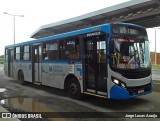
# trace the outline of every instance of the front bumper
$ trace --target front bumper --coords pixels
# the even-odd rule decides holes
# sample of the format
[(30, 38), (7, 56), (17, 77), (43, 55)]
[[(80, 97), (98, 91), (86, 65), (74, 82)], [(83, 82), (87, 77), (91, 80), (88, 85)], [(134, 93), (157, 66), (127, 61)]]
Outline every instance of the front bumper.
[[(127, 89), (124, 89), (117, 85), (115, 85), (111, 88), (110, 93), (110, 98), (113, 99), (127, 99), (134, 98), (139, 96), (148, 94), (152, 92), (153, 88), (153, 87), (152, 83), (149, 83), (149, 84), (141, 86), (135, 87), (127, 87)], [(140, 93), (139, 94), (139, 90), (140, 90), (142, 89), (145, 91)]]

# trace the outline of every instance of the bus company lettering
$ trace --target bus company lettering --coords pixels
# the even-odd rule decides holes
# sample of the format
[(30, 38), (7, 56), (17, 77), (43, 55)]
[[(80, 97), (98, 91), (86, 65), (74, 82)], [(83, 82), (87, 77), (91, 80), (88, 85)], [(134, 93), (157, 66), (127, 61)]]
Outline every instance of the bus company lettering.
[(89, 33), (88, 32), (87, 37), (96, 36), (102, 34), (99, 32), (95, 32), (93, 33)]
[(69, 64), (68, 67), (69, 73), (75, 74), (74, 73), (74, 64)]
[(21, 64), (16, 64), (17, 69), (18, 68), (29, 69), (30, 69), (30, 66), (32, 65), (27, 66), (29, 65)]
[(62, 66), (53, 66), (53, 72), (60, 73), (64, 72), (63, 71)]

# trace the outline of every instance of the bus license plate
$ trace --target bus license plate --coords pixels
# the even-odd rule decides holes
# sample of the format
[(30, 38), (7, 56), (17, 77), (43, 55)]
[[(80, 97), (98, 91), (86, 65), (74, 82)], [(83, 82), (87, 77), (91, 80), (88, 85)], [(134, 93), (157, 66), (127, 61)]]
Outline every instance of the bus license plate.
[(144, 91), (144, 89), (140, 89), (139, 91), (138, 89), (138, 94), (145, 92)]

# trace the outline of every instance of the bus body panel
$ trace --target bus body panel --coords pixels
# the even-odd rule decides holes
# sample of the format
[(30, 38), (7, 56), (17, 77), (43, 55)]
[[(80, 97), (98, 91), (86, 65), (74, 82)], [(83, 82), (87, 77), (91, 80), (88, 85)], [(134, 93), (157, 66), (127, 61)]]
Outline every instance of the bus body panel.
[[(128, 90), (116, 85), (113, 81), (113, 77), (125, 83), (127, 88), (133, 88), (131, 87), (137, 88), (137, 87), (149, 84), (152, 85), (152, 83), (151, 76), (139, 79), (128, 79), (122, 76), (118, 73), (110, 68), (110, 58), (109, 60), (110, 52), (110, 44), (112, 36), (111, 33), (111, 29), (110, 24), (103, 24), (105, 25), (101, 25), (93, 27), (75, 31), (62, 34), (43, 38), (40, 38), (40, 39), (13, 45), (14, 46), (6, 46), (6, 48), (27, 45), (33, 45), (35, 50), (39, 45), (39, 52), (43, 52), (43, 44), (46, 42), (57, 40), (68, 37), (75, 36), (82, 38), (79, 41), (84, 41), (79, 43), (83, 44), (82, 45), (81, 52), (82, 56), (80, 60), (56, 60), (52, 61), (48, 60), (43, 60), (42, 57), (41, 53), (38, 58), (42, 58), (38, 61), (38, 66), (36, 62), (32, 60), (34, 50), (31, 51), (32, 55), (31, 61), (27, 62), (28, 61), (14, 61), (13, 64), (13, 77), (17, 78), (18, 70), (22, 70), (24, 74), (25, 81), (33, 82), (37, 82), (37, 80), (40, 84), (52, 87), (63, 89), (65, 88), (64, 85), (65, 82), (67, 77), (72, 75), (72, 76), (76, 77), (79, 82), (82, 94), (83, 93), (89, 93), (94, 95), (94, 94), (107, 97), (107, 98), (120, 99), (126, 99), (136, 97), (138, 96), (147, 94), (152, 92), (152, 89), (148, 91), (143, 92), (139, 94), (133, 94), (132, 96)], [(91, 40), (92, 44), (94, 45), (94, 49), (92, 50), (96, 53), (90, 53), (93, 54), (94, 58), (93, 60), (97, 61), (97, 62), (92, 63), (94, 67), (95, 66), (94, 70), (96, 71), (93, 73), (95, 84), (94, 82), (94, 87), (90, 86), (92, 88), (87, 88), (87, 75), (89, 68), (86, 68), (87, 64), (86, 64), (84, 59), (87, 53), (85, 53), (86, 45), (85, 39), (87, 35), (87, 34), (92, 36), (92, 34), (94, 39), (94, 33), (98, 32), (102, 33), (101, 32), (105, 33), (106, 38), (103, 40)], [(98, 55), (96, 55), (98, 52), (97, 46), (99, 41), (105, 41), (106, 43), (106, 57), (105, 66), (107, 69), (105, 73), (99, 77), (98, 73), (95, 77), (95, 72), (103, 73), (104, 72), (98, 71), (96, 69), (104, 67), (98, 63), (97, 59)], [(6, 61), (4, 65), (5, 69), (5, 74), (8, 75), (8, 67), (9, 69), (8, 61)], [(102, 81), (105, 81), (106, 83), (107, 84), (103, 85)], [(124, 24), (126, 25), (130, 25), (135, 26), (132, 24)], [(100, 36), (96, 35), (95, 37), (99, 38)], [(82, 36), (81, 35), (85, 35), (84, 39)], [(89, 39), (86, 39), (86, 41), (90, 41)], [(139, 26), (134, 25), (138, 28)], [(39, 73), (34, 73), (36, 71)], [(101, 85), (101, 87), (97, 87), (100, 85)], [(92, 78), (89, 79), (92, 80)]]
[(34, 81), (37, 82), (41, 81), (41, 77), (40, 79), (41, 76), (40, 75), (41, 71), (39, 67), (41, 65), (38, 63), (34, 63)]
[(31, 61), (24, 61), (26, 62), (22, 61), (17, 61), (15, 62), (14, 63), (14, 78), (17, 78), (19, 70), (20, 71), (21, 70), (23, 72), (25, 81), (32, 82), (32, 66)]
[(10, 77), (13, 77), (13, 62), (10, 62), (9, 64), (10, 68), (10, 72), (8, 73), (10, 73)]
[(152, 90), (142, 93), (133, 95), (130, 95), (129, 92), (124, 89), (119, 87), (120, 86), (114, 85), (110, 90), (110, 98), (113, 99), (128, 99), (133, 98), (144, 95), (151, 93), (152, 93)]
[(58, 88), (62, 89), (62, 88), (61, 84), (62, 86), (63, 74), (63, 69), (67, 67), (66, 66), (65, 64), (61, 65), (63, 64), (54, 64), (54, 62), (44, 62), (46, 63), (42, 63), (42, 85), (45, 85)]
[(4, 64), (4, 72), (6, 76), (9, 76), (8, 71), (8, 61), (5, 61)]
[[(68, 64), (66, 61), (62, 62), (57, 62), (59, 63), (54, 62), (50, 62), (44, 61), (46, 62), (42, 62), (42, 85), (45, 85), (57, 88), (64, 89), (64, 82), (67, 76), (70, 74), (74, 75), (79, 80), (80, 85), (82, 85), (82, 64), (77, 63), (73, 64)], [(83, 91), (83, 88), (82, 89)]]
[(49, 77), (49, 75), (54, 77), (52, 73), (50, 72), (49, 71), (49, 63), (43, 63), (42, 61), (42, 84), (44, 85), (51, 86), (51, 82), (52, 80), (53, 82), (54, 78), (51, 80)]

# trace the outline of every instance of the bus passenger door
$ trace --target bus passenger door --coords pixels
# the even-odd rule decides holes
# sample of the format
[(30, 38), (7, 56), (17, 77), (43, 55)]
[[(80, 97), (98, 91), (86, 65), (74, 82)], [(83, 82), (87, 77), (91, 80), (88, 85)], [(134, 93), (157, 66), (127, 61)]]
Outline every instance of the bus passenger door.
[(13, 77), (13, 64), (14, 54), (14, 50), (13, 49), (9, 49), (8, 58), (8, 76)]
[(85, 70), (84, 69), (85, 80), (84, 87), (84, 91), (91, 93), (95, 93), (94, 94), (106, 96), (107, 94), (107, 69), (106, 52), (106, 37), (105, 35), (101, 36), (103, 35), (95, 37), (89, 37), (84, 39), (84, 48), (85, 53), (83, 57), (85, 57), (84, 62), (84, 66), (83, 66)]
[(33, 52), (31, 53), (33, 53), (32, 57), (33, 55), (32, 59), (33, 57), (33, 82), (36, 83), (41, 83), (41, 62), (42, 50), (42, 46), (40, 45), (34, 45), (32, 50)]

